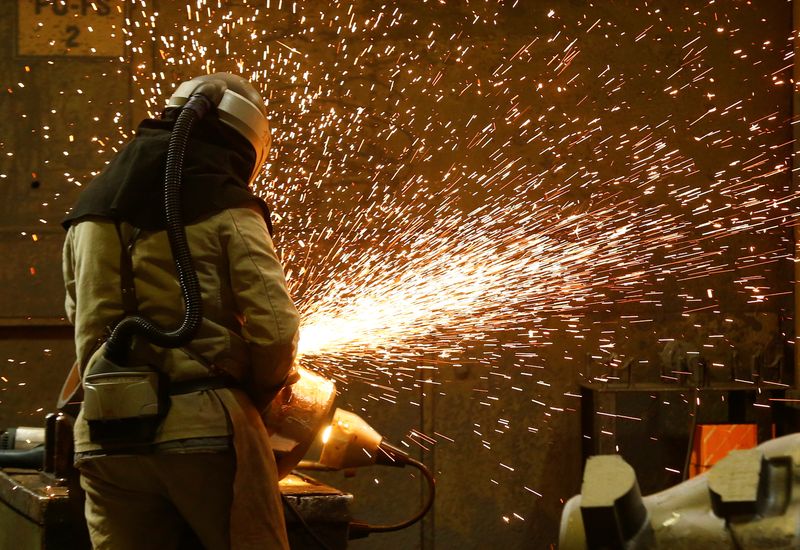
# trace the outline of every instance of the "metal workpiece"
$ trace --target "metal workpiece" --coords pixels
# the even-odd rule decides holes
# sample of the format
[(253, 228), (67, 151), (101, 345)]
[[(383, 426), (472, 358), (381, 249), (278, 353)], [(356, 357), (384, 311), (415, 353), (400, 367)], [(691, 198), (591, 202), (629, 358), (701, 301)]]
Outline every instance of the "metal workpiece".
[(766, 442), (755, 449), (733, 451), (708, 472), (661, 492), (637, 500), (638, 486), (629, 466), (618, 456), (595, 456), (587, 463), (581, 493), (568, 501), (562, 514), (559, 546), (562, 550), (667, 548), (676, 550), (695, 548), (750, 550), (800, 547), (800, 434), (793, 434)]
[(733, 450), (708, 473), (708, 486), (711, 499), (712, 509), (717, 516), (729, 520), (742, 517), (749, 517), (766, 514), (769, 503), (774, 502), (779, 509), (777, 513), (782, 513), (781, 503), (785, 503), (787, 490), (786, 483), (790, 478), (786, 476), (785, 469), (791, 470), (791, 460), (771, 463), (766, 460), (762, 451), (758, 449)]
[[(716, 466), (720, 471), (714, 477), (714, 468), (709, 473), (709, 488), (714, 512), (725, 519), (736, 548), (746, 549), (791, 548), (800, 548), (800, 433), (770, 441), (753, 450), (732, 452)], [(735, 481), (739, 477), (743, 478), (741, 482)]]
[(285, 502), (284, 513), (290, 544), (293, 549), (317, 549), (321, 547), (315, 538), (319, 538), (332, 550), (345, 549), (348, 545), (349, 526), (352, 519), (350, 510), (353, 496), (296, 472), (281, 480), (279, 486)]
[(634, 470), (619, 455), (601, 455), (589, 459), (586, 466), (581, 493), (582, 500), (580, 510), (588, 546), (592, 548), (609, 548), (625, 546), (631, 548), (647, 548), (652, 539), (652, 530), (648, 521), (648, 513), (643, 502)]
[(69, 549), (90, 548), (87, 530), (82, 516), (83, 510), (82, 500), (75, 497), (80, 491), (76, 483), (72, 485), (54, 485), (47, 475), (33, 470), (6, 469), (0, 471), (0, 548), (25, 550), (59, 548)]

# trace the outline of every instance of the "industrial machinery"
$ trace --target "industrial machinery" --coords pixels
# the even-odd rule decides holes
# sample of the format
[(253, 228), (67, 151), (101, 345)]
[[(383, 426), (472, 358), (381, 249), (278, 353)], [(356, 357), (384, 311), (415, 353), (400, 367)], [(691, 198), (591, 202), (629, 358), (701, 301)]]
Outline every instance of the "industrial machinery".
[(581, 493), (568, 501), (562, 514), (559, 541), (561, 550), (597, 550), (616, 549), (635, 550), (655, 548), (684, 549), (702, 548), (748, 550), (800, 548), (800, 434), (792, 434), (766, 442), (753, 449), (732, 451), (707, 472), (661, 492), (642, 498), (634, 470), (619, 455), (599, 455), (588, 459), (585, 469)]

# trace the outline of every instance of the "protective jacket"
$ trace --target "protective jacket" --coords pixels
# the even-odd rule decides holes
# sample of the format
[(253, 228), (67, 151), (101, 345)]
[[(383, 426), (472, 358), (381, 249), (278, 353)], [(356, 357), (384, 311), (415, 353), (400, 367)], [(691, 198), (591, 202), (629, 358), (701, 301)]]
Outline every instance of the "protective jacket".
[[(75, 448), (78, 462), (109, 454), (199, 452), (228, 448), (232, 440), (238, 457), (231, 525), (233, 548), (248, 548), (247, 540), (263, 540), (264, 529), (276, 532), (276, 547), (286, 546), (280, 495), (264, 492), (263, 480), (277, 487), (277, 475), (273, 455), (259, 414), (282, 385), (293, 363), (300, 319), (286, 288), (284, 275), (261, 210), (254, 206), (225, 209), (185, 227), (201, 287), (204, 318), (199, 332), (191, 343), (180, 349), (163, 349), (135, 339), (130, 361), (157, 366), (174, 382), (230, 374), (242, 388), (205, 390), (171, 396), (171, 406), (153, 442), (144, 448), (102, 447), (90, 441), (88, 426), (80, 414), (75, 423)], [(97, 356), (110, 328), (124, 316), (120, 282), (120, 259), (126, 248), (132, 259), (138, 312), (164, 327), (175, 328), (180, 322), (184, 308), (165, 231), (137, 231), (127, 223), (116, 224), (108, 218), (88, 217), (71, 223), (63, 250), (63, 270), (66, 289), (66, 313), (74, 325), (77, 357), (83, 373)]]

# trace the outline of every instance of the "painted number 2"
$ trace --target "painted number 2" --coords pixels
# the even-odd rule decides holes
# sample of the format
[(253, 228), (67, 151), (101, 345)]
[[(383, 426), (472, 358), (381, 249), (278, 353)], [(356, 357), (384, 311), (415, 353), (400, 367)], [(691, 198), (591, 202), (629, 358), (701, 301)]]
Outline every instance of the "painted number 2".
[(79, 44), (76, 39), (80, 33), (80, 28), (74, 25), (70, 25), (66, 27), (67, 36), (66, 41), (66, 47), (72, 48), (77, 47)]

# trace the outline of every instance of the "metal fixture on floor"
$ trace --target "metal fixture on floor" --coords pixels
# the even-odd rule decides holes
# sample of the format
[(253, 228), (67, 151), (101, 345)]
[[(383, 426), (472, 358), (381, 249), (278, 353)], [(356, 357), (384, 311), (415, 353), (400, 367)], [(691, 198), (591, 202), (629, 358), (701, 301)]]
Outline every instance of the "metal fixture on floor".
[(765, 550), (775, 548), (800, 548), (800, 530), (797, 523), (800, 511), (800, 434), (793, 434), (765, 442), (754, 449), (732, 451), (707, 472), (664, 491), (642, 498), (634, 470), (618, 455), (600, 455), (589, 459), (586, 466), (581, 493), (568, 501), (562, 513), (559, 546), (562, 550), (627, 549), (669, 548), (675, 550), (697, 548)]

